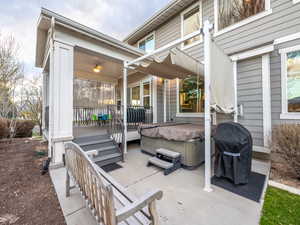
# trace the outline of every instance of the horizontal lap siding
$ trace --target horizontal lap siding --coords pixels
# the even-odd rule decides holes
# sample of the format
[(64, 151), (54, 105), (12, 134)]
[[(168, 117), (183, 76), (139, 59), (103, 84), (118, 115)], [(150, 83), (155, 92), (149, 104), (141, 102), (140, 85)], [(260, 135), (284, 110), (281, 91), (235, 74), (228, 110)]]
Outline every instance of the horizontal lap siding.
[(217, 43), (223, 48), (226, 53), (232, 53), (240, 51), (267, 43), (273, 41), (274, 39), (298, 32), (300, 32), (300, 4), (293, 4), (293, 0), (271, 0), (272, 13), (265, 17), (248, 24), (226, 33), (216, 37)]
[(237, 78), (238, 90), (237, 92), (238, 96), (238, 104), (242, 104), (243, 106), (244, 113), (243, 117), (239, 118), (239, 122), (245, 126), (252, 134), (254, 145), (261, 146), (263, 145), (263, 119), (262, 88), (262, 57), (258, 57), (238, 62), (237, 67), (238, 74)]
[(275, 51), (271, 53), (270, 62), (270, 71), (271, 93), (271, 99), (272, 121), (272, 126), (274, 126), (285, 123), (300, 123), (300, 120), (284, 120), (280, 119), (280, 115), (282, 110), (281, 107), (281, 56), (279, 53), (279, 49), (281, 49), (298, 45), (300, 45), (300, 39), (296, 40), (284, 43), (277, 46)]

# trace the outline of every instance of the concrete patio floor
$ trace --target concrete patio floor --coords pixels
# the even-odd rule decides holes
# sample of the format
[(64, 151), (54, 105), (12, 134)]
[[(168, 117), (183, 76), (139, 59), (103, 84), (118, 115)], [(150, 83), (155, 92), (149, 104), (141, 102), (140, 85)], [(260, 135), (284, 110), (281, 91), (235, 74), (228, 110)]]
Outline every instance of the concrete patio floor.
[[(165, 177), (162, 171), (155, 167), (146, 167), (146, 163), (149, 156), (140, 152), (140, 145), (134, 143), (129, 145), (129, 150), (126, 156), (125, 163), (119, 163), (123, 168), (115, 170), (109, 173), (132, 194), (138, 197), (144, 194), (152, 189), (157, 188), (163, 191), (163, 199), (157, 202), (157, 207), (160, 218), (160, 224), (165, 225), (255, 225), (259, 224), (260, 213), (262, 204), (249, 200), (217, 187), (213, 185), (213, 192), (209, 193), (203, 191), (204, 177), (204, 165), (193, 171), (180, 169)], [(64, 214), (68, 225), (92, 225), (96, 223), (86, 207), (84, 202), (81, 197), (78, 190), (72, 190), (70, 199), (65, 197), (65, 168), (50, 170), (51, 177), (55, 187)], [(269, 164), (261, 161), (253, 160), (253, 166), (252, 170), (263, 174), (267, 174), (269, 170)]]

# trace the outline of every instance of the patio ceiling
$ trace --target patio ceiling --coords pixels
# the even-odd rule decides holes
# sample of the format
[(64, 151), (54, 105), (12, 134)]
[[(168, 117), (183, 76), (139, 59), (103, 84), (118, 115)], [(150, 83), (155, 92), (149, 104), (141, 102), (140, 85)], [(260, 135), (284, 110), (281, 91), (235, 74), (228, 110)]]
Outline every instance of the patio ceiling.
[[(75, 48), (74, 55), (74, 74), (76, 78), (91, 80), (97, 80), (107, 82), (116, 82), (122, 75), (123, 66), (123, 62), (107, 56), (97, 53), (79, 48)], [(103, 69), (98, 73), (94, 72), (93, 69), (96, 65), (100, 65)]]

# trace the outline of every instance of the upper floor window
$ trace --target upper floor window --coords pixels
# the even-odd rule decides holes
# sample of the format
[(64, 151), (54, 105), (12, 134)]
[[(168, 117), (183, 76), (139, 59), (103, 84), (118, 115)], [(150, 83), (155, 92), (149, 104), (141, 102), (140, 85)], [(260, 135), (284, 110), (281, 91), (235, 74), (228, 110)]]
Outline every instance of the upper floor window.
[(265, 10), (265, 0), (218, 0), (219, 12), (219, 19), (218, 21), (219, 25), (219, 29), (222, 29), (236, 23), (241, 21), (247, 18), (257, 14)]
[[(300, 117), (300, 45), (295, 47), (289, 48), (281, 50), (282, 70), (282, 113), (281, 117), (284, 119), (294, 119), (292, 118), (299, 119)], [(284, 118), (288, 116), (290, 118)]]
[[(201, 2), (194, 5), (193, 5), (184, 11), (182, 12), (181, 17), (181, 30), (182, 35), (180, 36), (184, 37), (199, 30), (202, 26), (202, 17)], [(185, 41), (182, 45), (183, 48), (189, 46), (195, 45), (201, 41), (201, 36), (199, 35)]]
[(143, 39), (138, 42), (138, 47), (148, 53), (149, 53), (155, 50), (155, 44), (154, 33), (153, 33), (149, 35)]
[(216, 35), (221, 34), (229, 31), (246, 24), (254, 21), (268, 15), (272, 12), (270, 5), (270, 0), (214, 0), (215, 22), (216, 26), (215, 27)]
[(178, 113), (203, 113), (204, 111), (204, 82), (198, 77), (200, 76), (191, 76), (184, 79), (178, 81), (178, 96), (179, 102), (178, 109)]

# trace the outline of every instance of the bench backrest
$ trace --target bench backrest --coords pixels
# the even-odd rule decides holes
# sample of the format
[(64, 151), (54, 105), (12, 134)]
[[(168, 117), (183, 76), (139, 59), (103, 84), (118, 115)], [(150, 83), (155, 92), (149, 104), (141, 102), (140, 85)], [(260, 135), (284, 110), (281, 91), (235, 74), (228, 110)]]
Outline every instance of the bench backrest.
[(65, 153), (67, 176), (67, 196), (70, 194), (68, 189), (69, 183), (69, 175), (71, 175), (79, 188), (83, 196), (88, 202), (89, 207), (91, 208), (97, 220), (105, 225), (116, 225), (116, 213), (114, 203), (113, 195), (113, 191), (111, 185), (103, 180), (101, 176), (96, 167), (89, 157), (85, 154), (77, 144), (71, 142), (65, 144)]

